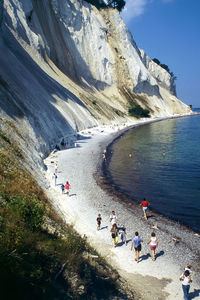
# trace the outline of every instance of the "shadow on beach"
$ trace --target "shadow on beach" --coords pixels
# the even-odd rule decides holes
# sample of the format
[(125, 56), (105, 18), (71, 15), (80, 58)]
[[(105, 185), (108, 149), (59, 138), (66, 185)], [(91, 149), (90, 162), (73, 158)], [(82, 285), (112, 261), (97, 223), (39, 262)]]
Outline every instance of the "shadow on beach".
[(108, 229), (108, 226), (103, 226), (105, 227), (100, 228), (100, 230), (107, 229)]
[(163, 250), (161, 251), (160, 252), (155, 254), (155, 259), (156, 259), (161, 256), (164, 255), (164, 251)]
[(199, 295), (200, 297), (200, 289), (194, 289), (194, 291), (190, 293), (189, 294), (189, 299), (194, 299), (198, 297)]
[[(124, 245), (125, 245), (125, 242), (122, 242), (122, 241), (118, 243), (117, 246), (120, 247)], [(126, 244), (126, 245), (132, 240), (130, 239), (126, 241)]]
[(142, 260), (146, 260), (152, 256), (148, 253), (149, 254), (143, 255), (139, 258), (139, 262), (144, 261)]

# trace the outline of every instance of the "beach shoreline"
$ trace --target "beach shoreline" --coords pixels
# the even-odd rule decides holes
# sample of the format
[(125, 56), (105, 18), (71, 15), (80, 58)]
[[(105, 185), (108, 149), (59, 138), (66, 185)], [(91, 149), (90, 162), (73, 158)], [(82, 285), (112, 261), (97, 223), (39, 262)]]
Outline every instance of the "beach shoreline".
[[(116, 199), (116, 201), (119, 201), (129, 206), (129, 207), (138, 208), (139, 201), (133, 196), (133, 198), (124, 191), (113, 181), (112, 176), (109, 169), (110, 161), (112, 159), (113, 145), (126, 134), (131, 130), (136, 129), (141, 126), (144, 126), (150, 124), (148, 123), (144, 123), (146, 124), (139, 124), (130, 128), (126, 130), (122, 131), (122, 133), (116, 136), (106, 147), (106, 161), (103, 161), (101, 165), (98, 168), (98, 170), (96, 174), (96, 179), (99, 185), (103, 188), (105, 187), (109, 194), (115, 195)], [(186, 230), (193, 233), (197, 235), (199, 234), (200, 236), (200, 229), (193, 228), (171, 216), (167, 216), (161, 212), (151, 207), (150, 206), (150, 211), (159, 218), (162, 218), (164, 223), (164, 220), (174, 223), (175, 226), (179, 226), (180, 227), (184, 230)], [(156, 122), (163, 121), (161, 120), (157, 120), (150, 123), (155, 123)], [(192, 115), (200, 115), (200, 113), (196, 113)], [(171, 118), (167, 118), (167, 120), (171, 119), (175, 119), (173, 117)], [(181, 117), (188, 117), (188, 115), (184, 116)], [(191, 116), (190, 114), (189, 117)]]
[[(191, 288), (197, 290), (199, 283), (197, 280), (200, 269), (198, 265), (198, 259), (200, 242), (200, 238), (192, 233), (176, 225), (171, 221), (166, 222), (158, 215), (154, 215), (147, 223), (143, 219), (141, 209), (129, 206), (117, 201), (117, 196), (111, 191), (107, 190), (111, 188), (97, 184), (96, 179), (103, 180), (100, 171), (102, 160), (102, 152), (115, 138), (124, 132), (145, 122), (138, 122), (137, 124), (133, 124), (127, 128), (126, 126), (116, 127), (114, 131), (110, 126), (86, 130), (79, 133), (86, 138), (77, 141), (78, 147), (57, 152), (45, 160), (48, 170), (46, 174), (51, 185), (47, 191), (47, 194), (51, 200), (54, 207), (62, 216), (65, 221), (73, 225), (76, 230), (82, 235), (86, 235), (89, 243), (107, 260), (132, 287), (144, 300), (153, 299), (166, 299), (170, 300), (177, 299), (182, 297), (181, 284), (178, 279), (183, 269), (184, 265), (189, 263), (194, 266), (194, 281)], [(116, 212), (119, 219), (119, 225), (126, 225), (129, 241), (133, 236), (135, 231), (138, 230), (145, 241), (142, 253), (143, 260), (139, 264), (135, 264), (133, 254), (130, 250), (130, 240), (127, 246), (121, 245), (114, 249), (109, 231), (110, 227), (109, 216), (113, 208)], [(156, 263), (152, 262), (148, 254), (150, 252), (146, 242), (152, 230), (155, 230), (160, 242)], [(71, 196), (62, 195), (59, 184), (66, 179), (70, 181), (72, 187)], [(52, 180), (53, 167), (51, 163), (52, 159), (58, 163), (58, 185), (54, 186)], [(96, 218), (98, 213), (102, 214), (103, 221), (102, 226), (105, 228), (97, 232), (96, 227)], [(148, 122), (159, 121), (150, 119)]]

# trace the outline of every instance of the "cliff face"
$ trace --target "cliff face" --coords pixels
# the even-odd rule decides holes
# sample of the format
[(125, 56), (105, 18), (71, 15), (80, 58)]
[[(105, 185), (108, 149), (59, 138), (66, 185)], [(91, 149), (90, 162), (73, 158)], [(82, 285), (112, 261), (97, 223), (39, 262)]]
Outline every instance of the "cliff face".
[(128, 119), (127, 113), (131, 100), (150, 110), (152, 116), (168, 116), (177, 113), (189, 113), (189, 108), (174, 96), (169, 74), (154, 63), (145, 55), (141, 53), (117, 11), (113, 9), (109, 9), (100, 11), (86, 2), (75, 0), (7, 0), (0, 0), (0, 88), (1, 125), (4, 130), (9, 130), (19, 140), (22, 148), (26, 148), (26, 154), (33, 163), (39, 162), (51, 143), (68, 134), (73, 134), (78, 130), (96, 125), (100, 123), (123, 122)]
[(152, 60), (148, 56), (144, 51), (145, 50), (140, 49), (142, 60), (144, 64), (150, 73), (156, 80), (158, 84), (168, 90), (172, 95), (176, 96), (176, 86), (174, 80), (174, 78), (164, 69), (157, 64)]

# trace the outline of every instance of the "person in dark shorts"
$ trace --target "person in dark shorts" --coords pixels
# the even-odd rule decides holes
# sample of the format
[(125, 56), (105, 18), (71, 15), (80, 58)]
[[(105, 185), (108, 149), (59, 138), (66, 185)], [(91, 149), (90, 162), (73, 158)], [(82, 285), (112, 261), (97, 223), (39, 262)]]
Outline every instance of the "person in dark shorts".
[(98, 216), (96, 220), (97, 220), (97, 230), (100, 230), (101, 228), (101, 223), (102, 221), (101, 214), (98, 214)]
[(132, 240), (131, 248), (131, 252), (133, 250), (133, 246), (134, 246), (135, 252), (135, 262), (136, 260), (138, 264), (139, 262), (139, 256), (141, 249), (141, 244), (143, 241), (141, 237), (140, 237), (138, 232), (135, 232), (135, 236)]

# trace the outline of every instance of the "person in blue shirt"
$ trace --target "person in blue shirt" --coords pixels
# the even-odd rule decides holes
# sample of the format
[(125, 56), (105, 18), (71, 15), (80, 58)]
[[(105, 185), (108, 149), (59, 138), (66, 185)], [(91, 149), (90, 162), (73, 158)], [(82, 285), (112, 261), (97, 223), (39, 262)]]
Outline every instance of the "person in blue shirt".
[(135, 252), (135, 262), (136, 260), (138, 264), (139, 262), (139, 256), (141, 249), (141, 244), (143, 241), (141, 237), (140, 237), (138, 232), (135, 232), (135, 236), (132, 240), (131, 248), (131, 252), (133, 250), (133, 246), (134, 246)]

